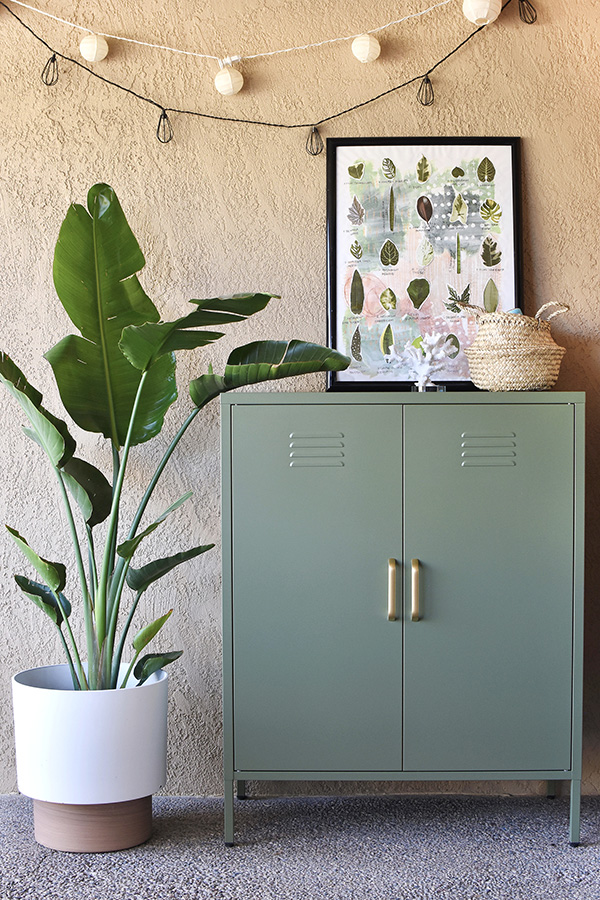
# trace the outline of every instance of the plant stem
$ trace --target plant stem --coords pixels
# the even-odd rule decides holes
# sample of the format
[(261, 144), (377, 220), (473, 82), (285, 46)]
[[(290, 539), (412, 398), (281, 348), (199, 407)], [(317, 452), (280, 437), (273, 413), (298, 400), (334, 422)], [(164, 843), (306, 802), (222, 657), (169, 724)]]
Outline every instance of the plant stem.
[(121, 688), (125, 688), (130, 675), (140, 654), (141, 651), (137, 651), (133, 659), (130, 664), (122, 682), (120, 686)]
[[(88, 670), (92, 685), (95, 681), (94, 663), (97, 656), (97, 647), (94, 632), (92, 616), (92, 607), (80, 545), (69, 498), (61, 471), (55, 468), (71, 535), (83, 598), (86, 639), (88, 654)], [(80, 656), (68, 622), (65, 616), (65, 622), (73, 644), (77, 664), (82, 674)]]
[(84, 670), (81, 661), (76, 643), (68, 619), (66, 612), (60, 600), (59, 591), (53, 591), (53, 593), (59, 608), (61, 611), (66, 630), (69, 637), (78, 674), (78, 679), (81, 689), (89, 689), (89, 684)]
[[(132, 444), (133, 430), (141, 396), (148, 372), (143, 372), (140, 379), (129, 422), (118, 473), (113, 491), (112, 505), (108, 525), (104, 556), (96, 600), (96, 623), (98, 644), (103, 654), (103, 681), (110, 683), (112, 647), (103, 647), (107, 636), (107, 622), (109, 586), (111, 571), (111, 556), (114, 560), (114, 548), (116, 544), (119, 506), (130, 448)], [(112, 602), (118, 606), (119, 597), (115, 596)]]
[[(117, 486), (121, 466), (121, 462), (118, 449), (112, 444), (113, 468), (113, 497)], [(117, 506), (117, 517), (115, 523), (114, 536), (111, 547), (109, 549), (109, 570), (111, 573), (114, 569), (115, 564), (116, 546), (118, 531), (118, 519), (119, 509)]]
[(195, 407), (186, 419), (172, 440), (156, 470), (140, 503), (132, 524), (128, 538), (129, 539), (134, 537), (146, 507), (160, 477), (177, 445), (198, 413), (200, 412), (200, 407)]
[[(172, 440), (164, 454), (149, 484), (136, 512), (127, 539), (131, 540), (135, 536), (147, 505), (162, 473), (177, 445), (201, 409), (197, 406), (188, 416)], [(109, 605), (111, 609), (108, 631), (108, 642), (114, 647), (119, 606), (119, 599), (121, 595), (130, 561), (119, 557), (117, 561), (113, 577), (109, 599)], [(120, 640), (118, 653), (120, 661), (126, 635), (131, 623), (132, 613), (130, 613)], [(115, 665), (113, 662), (112, 681), (115, 681)], [(133, 611), (137, 605), (139, 596), (134, 603)]]
[(88, 543), (88, 567), (90, 583), (90, 599), (92, 610), (93, 611), (97, 586), (97, 571), (93, 535), (92, 529), (86, 523), (86, 528)]
[(140, 599), (143, 592), (138, 592), (131, 606), (127, 619), (123, 628), (117, 649), (113, 661), (111, 685), (113, 688), (117, 686), (118, 675), (127, 634), (130, 627)]
[(73, 686), (75, 690), (81, 690), (81, 686), (78, 679), (71, 654), (61, 628), (57, 626), (59, 634), (67, 659), (73, 682)]

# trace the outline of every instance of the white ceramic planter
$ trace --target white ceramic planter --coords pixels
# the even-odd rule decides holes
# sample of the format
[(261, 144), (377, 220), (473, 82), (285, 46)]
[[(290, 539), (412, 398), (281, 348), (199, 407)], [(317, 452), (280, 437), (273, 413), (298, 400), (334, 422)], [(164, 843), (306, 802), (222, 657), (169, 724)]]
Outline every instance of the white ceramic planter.
[[(122, 812), (126, 813), (127, 800), (144, 806), (146, 823), (132, 843), (120, 842), (119, 847), (132, 846), (149, 836), (150, 796), (165, 784), (166, 775), (168, 675), (160, 670), (140, 687), (129, 686), (124, 689), (100, 691), (74, 691), (67, 665), (32, 668), (13, 677), (13, 698), (18, 786), (21, 792), (35, 801), (36, 839), (56, 849), (119, 849), (109, 841), (110, 846), (73, 847), (38, 837), (38, 812), (46, 815), (53, 805), (60, 804), (70, 806), (73, 816), (95, 808), (105, 820), (109, 804), (122, 805)], [(128, 667), (122, 666), (122, 678)], [(81, 830), (81, 822), (75, 828)]]

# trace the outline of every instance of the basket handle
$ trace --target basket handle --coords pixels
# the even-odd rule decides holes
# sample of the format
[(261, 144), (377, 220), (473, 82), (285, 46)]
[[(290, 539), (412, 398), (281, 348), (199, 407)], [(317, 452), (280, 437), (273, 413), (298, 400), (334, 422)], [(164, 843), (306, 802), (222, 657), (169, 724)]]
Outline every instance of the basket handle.
[(459, 300), (456, 301), (457, 305), (463, 308), (472, 312), (476, 317), (484, 315), (488, 315), (487, 311), (483, 308), (472, 304), (468, 302)]
[(557, 307), (551, 314), (546, 317), (546, 321), (549, 321), (555, 317), (565, 312), (569, 311), (570, 307), (557, 301), (550, 301), (540, 307), (534, 316), (538, 320), (546, 310), (552, 307)]

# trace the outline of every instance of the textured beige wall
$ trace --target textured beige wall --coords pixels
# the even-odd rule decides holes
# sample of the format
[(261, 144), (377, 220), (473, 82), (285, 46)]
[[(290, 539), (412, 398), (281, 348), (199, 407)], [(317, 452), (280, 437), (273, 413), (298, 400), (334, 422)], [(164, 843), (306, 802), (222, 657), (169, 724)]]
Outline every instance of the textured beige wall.
[[(68, 322), (54, 295), (51, 278), (52, 254), (59, 226), (71, 200), (82, 202), (91, 183), (105, 180), (115, 188), (148, 260), (143, 285), (167, 318), (181, 314), (189, 298), (250, 289), (272, 289), (283, 297), (253, 322), (236, 327), (217, 347), (181, 362), (179, 384), (205, 369), (209, 356), (219, 365), (232, 345), (258, 337), (325, 339), (325, 155), (312, 159), (303, 151), (307, 130), (281, 130), (172, 115), (176, 138), (166, 147), (156, 141), (157, 110), (63, 62), (59, 84), (47, 89), (38, 78), (49, 52), (0, 8), (0, 37), (2, 82), (0, 144), (0, 342), (45, 394), (48, 406), (58, 409), (51, 373), (40, 355), (68, 331)], [(517, 0), (513, 0), (503, 16), (435, 72), (436, 105), (422, 108), (412, 86), (329, 123), (321, 132), (326, 136), (449, 135), (520, 135), (523, 139), (525, 306), (530, 313), (548, 299), (567, 300), (572, 312), (556, 322), (555, 335), (568, 348), (558, 388), (588, 390), (588, 539), (585, 790), (600, 790), (599, 637), (597, 539), (600, 353), (597, 197), (600, 3), (596, 0), (536, 0), (539, 23), (530, 28), (519, 21)], [(212, 87), (213, 64), (113, 42), (110, 56), (94, 70), (166, 105), (286, 123), (311, 122), (357, 103), (425, 70), (471, 32), (456, 0), (450, 6), (382, 34), (382, 58), (368, 67), (355, 61), (346, 43), (242, 64), (247, 86), (236, 98), (221, 98)], [(357, 32), (426, 6), (425, 0), (367, 4), (349, 0), (251, 0), (158, 2), (38, 0), (45, 9), (97, 29), (219, 55), (260, 52)], [(173, 644), (186, 648), (182, 663), (172, 668), (171, 763), (168, 790), (176, 794), (221, 792), (219, 555), (217, 551), (179, 570), (148, 599), (149, 612), (177, 607), (169, 625)], [(0, 456), (5, 462), (0, 488), (2, 520), (14, 524), (51, 558), (68, 558), (63, 521), (38, 451), (19, 431), (20, 417), (4, 398), (0, 405)], [(196, 500), (181, 512), (169, 539), (166, 527), (147, 550), (169, 551), (219, 538), (218, 417), (214, 408), (187, 437), (155, 503), (157, 509), (190, 486)], [(0, 790), (14, 790), (9, 676), (19, 669), (60, 660), (59, 646), (37, 610), (18, 594), (10, 573), (23, 567), (15, 548), (0, 536), (0, 567), (4, 580), (0, 669)], [(78, 33), (14, 6), (15, 11), (62, 53), (77, 55)], [(139, 485), (151, 470), (161, 448), (145, 446), (133, 457)], [(100, 466), (108, 462), (107, 450), (94, 438), (78, 432), (83, 453)], [(190, 404), (183, 389), (179, 409), (170, 413), (165, 433), (170, 433)], [(295, 384), (296, 388), (323, 389), (323, 379), (316, 377)]]

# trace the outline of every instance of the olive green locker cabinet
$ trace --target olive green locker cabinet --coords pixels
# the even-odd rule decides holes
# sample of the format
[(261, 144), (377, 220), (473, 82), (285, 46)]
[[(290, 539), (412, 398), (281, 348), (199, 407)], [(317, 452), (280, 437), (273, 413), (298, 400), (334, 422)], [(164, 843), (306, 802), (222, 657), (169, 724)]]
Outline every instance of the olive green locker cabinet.
[(226, 842), (233, 843), (233, 788), (249, 779), (455, 780), (502, 779), (570, 780), (571, 784), (571, 843), (578, 843), (581, 748), (581, 563), (583, 395), (577, 394), (270, 394), (234, 394), (223, 398), (224, 719)]

